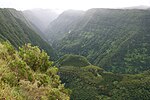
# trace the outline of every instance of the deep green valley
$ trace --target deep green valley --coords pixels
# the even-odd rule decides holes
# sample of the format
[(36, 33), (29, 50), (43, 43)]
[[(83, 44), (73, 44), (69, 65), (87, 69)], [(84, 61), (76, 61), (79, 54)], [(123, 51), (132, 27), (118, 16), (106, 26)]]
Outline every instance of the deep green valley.
[(150, 98), (150, 9), (110, 9), (94, 8), (86, 11), (74, 10), (69, 10), (65, 11), (60, 14), (54, 11), (42, 10), (44, 9), (20, 11), (10, 8), (0, 8), (0, 100), (149, 100)]

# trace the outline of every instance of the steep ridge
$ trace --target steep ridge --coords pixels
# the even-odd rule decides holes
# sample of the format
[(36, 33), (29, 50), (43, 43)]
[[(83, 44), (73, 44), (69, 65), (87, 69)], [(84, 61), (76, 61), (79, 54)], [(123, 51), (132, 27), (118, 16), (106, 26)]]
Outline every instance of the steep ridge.
[[(150, 27), (150, 11), (148, 10), (139, 10), (135, 9), (131, 10), (125, 9), (90, 9), (83, 15), (78, 22), (79, 23), (73, 23), (75, 24), (73, 29), (69, 32), (67, 34), (64, 38), (57, 42), (53, 43), (53, 47), (57, 50), (60, 55), (68, 54), (75, 54), (82, 55), (88, 58), (92, 64), (96, 65), (101, 66), (106, 70), (122, 73), (136, 73), (149, 69), (150, 52), (150, 42), (149, 40), (150, 36), (149, 31), (150, 33), (149, 25)], [(61, 36), (63, 35), (58, 34)]]
[(26, 43), (31, 43), (31, 44), (39, 46), (39, 47), (44, 49), (48, 54), (52, 56), (52, 59), (55, 55), (50, 45), (41, 38), (34, 30), (35, 29), (32, 29), (30, 21), (29, 21), (23, 16), (22, 12), (18, 11), (14, 9), (8, 9), (4, 8), (6, 9), (0, 9), (0, 35), (1, 41), (8, 40), (11, 44), (17, 48), (20, 46), (21, 46)]

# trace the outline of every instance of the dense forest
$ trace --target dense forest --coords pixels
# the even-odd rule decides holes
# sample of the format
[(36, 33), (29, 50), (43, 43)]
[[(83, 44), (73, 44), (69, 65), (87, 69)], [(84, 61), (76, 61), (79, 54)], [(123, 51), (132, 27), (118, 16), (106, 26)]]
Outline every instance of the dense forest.
[[(36, 11), (30, 10), (21, 12), (14, 9), (0, 9), (0, 100), (73, 100), (150, 100), (150, 39), (150, 34), (150, 10), (140, 9), (90, 9), (86, 11), (79, 11), (71, 10), (65, 11), (58, 16), (55, 12), (45, 10)], [(42, 14), (48, 15), (43, 17)]]
[[(56, 64), (62, 67), (59, 67), (59, 72), (60, 78), (65, 85), (65, 87), (66, 87), (72, 90), (71, 99), (72, 100), (149, 100), (150, 96), (150, 71), (146, 71), (142, 73), (138, 74), (130, 75), (132, 74), (119, 74), (105, 71), (105, 70), (99, 67), (91, 65), (88, 61), (87, 59), (82, 56), (72, 55), (65, 55), (64, 57), (60, 58), (59, 63)], [(71, 64), (72, 62), (72, 66)]]
[[(59, 37), (63, 37), (59, 40), (55, 40), (52, 44), (53, 48), (57, 51), (59, 56), (61, 56), (65, 54), (75, 54), (84, 56), (93, 64), (97, 66), (99, 66), (105, 69), (105, 70), (117, 73), (139, 73), (149, 69), (150, 52), (150, 39), (149, 41), (150, 36), (149, 31), (150, 33), (149, 25), (150, 27), (150, 10), (140, 10), (132, 9), (134, 10), (122, 9), (90, 9), (83, 14), (79, 14), (83, 16), (77, 19), (79, 20), (71, 23), (63, 23), (65, 24), (63, 29), (66, 29), (67, 24), (68, 25), (73, 27), (71, 27), (65, 31), (62, 30), (63, 34), (59, 34)], [(64, 14), (64, 16), (63, 17), (59, 16), (63, 19), (62, 20), (67, 18), (71, 20), (75, 16), (68, 16)], [(61, 23), (63, 22), (56, 19), (52, 24), (54, 26), (59, 24), (57, 23)], [(56, 35), (58, 31), (62, 31), (59, 28), (55, 31)], [(54, 34), (53, 32), (48, 34)], [(78, 15), (79, 13), (75, 15), (77, 16)], [(58, 37), (53, 36), (56, 38)]]

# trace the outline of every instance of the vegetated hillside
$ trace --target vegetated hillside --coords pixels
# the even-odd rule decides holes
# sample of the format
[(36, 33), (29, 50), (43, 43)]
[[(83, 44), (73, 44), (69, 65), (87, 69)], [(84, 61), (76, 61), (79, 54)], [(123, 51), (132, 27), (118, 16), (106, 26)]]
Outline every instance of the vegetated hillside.
[(44, 9), (33, 9), (31, 10), (27, 10), (23, 11), (23, 13), (34, 25), (44, 33), (50, 22), (51, 22), (56, 18), (57, 18), (59, 14), (56, 10)]
[[(59, 58), (62, 60), (58, 60), (61, 62), (59, 66), (59, 72), (60, 78), (65, 85), (65, 87), (70, 89), (72, 90), (71, 99), (72, 100), (149, 100), (150, 96), (150, 85), (149, 87), (150, 81), (150, 72), (148, 71), (140, 74), (130, 75), (126, 75), (116, 74), (109, 72), (104, 71), (102, 68), (95, 66), (91, 65), (83, 66), (74, 66), (74, 62), (67, 64), (65, 59), (68, 57), (67, 61), (71, 61), (68, 59), (76, 58), (76, 54), (75, 57), (73, 57), (74, 55), (65, 55), (65, 57)], [(74, 61), (79, 64), (81, 63), (81, 61), (77, 60)], [(65, 62), (66, 64), (66, 65), (64, 64)]]
[(64, 38), (57, 42), (53, 43), (53, 47), (57, 50), (60, 55), (68, 54), (75, 54), (82, 55), (88, 58), (91, 63), (98, 66), (102, 66), (105, 70), (107, 70), (120, 73), (137, 73), (150, 69), (150, 61), (149, 63), (150, 57), (150, 27), (149, 29), (150, 23), (150, 10), (139, 10), (135, 9), (131, 10), (125, 9), (91, 9), (87, 11), (86, 12), (82, 18), (75, 26)]
[(62, 57), (57, 61), (56, 62), (56, 66), (59, 66), (57, 67), (62, 66), (60, 67), (65, 66), (71, 66), (78, 67), (82, 67), (86, 66), (91, 65), (87, 59), (85, 57), (77, 55), (73, 55), (69, 54), (71, 55), (67, 54)]
[(18, 11), (14, 9), (8, 9), (4, 8), (6, 9), (0, 9), (0, 39), (1, 41), (6, 40), (8, 40), (11, 44), (17, 48), (18, 47), (26, 43), (30, 43), (34, 45), (36, 45), (43, 49), (50, 55), (53, 59), (55, 55), (50, 45), (46, 42), (36, 33), (32, 27), (31, 23), (23, 16), (22, 12)]
[(22, 47), (17, 52), (13, 47), (13, 46), (8, 43), (4, 42), (5, 43), (0, 43), (0, 99), (3, 100), (69, 100), (70, 98), (69, 96), (70, 90), (64, 88), (64, 86), (61, 82), (58, 75), (57, 74), (58, 70), (56, 67), (52, 66), (53, 62), (49, 60), (49, 56), (45, 52), (40, 50), (38, 47), (34, 46), (34, 47), (29, 44), (26, 45)]
[(46, 31), (45, 30), (46, 36), (47, 38), (50, 43), (53, 43), (54, 41), (62, 39), (66, 34), (67, 33), (71, 31), (75, 26), (73, 25), (77, 25), (76, 24), (84, 13), (83, 11), (73, 10), (66, 10), (68, 11), (64, 11), (61, 15), (60, 13), (59, 17), (50, 23)]

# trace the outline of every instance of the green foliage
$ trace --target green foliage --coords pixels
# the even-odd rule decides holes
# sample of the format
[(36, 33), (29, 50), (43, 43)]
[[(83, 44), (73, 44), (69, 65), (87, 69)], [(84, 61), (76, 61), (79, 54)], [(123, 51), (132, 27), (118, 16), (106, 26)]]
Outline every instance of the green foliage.
[(29, 67), (25, 67), (27, 66), (26, 62), (25, 62), (21, 60), (15, 60), (11, 62), (10, 65), (9, 64), (11, 70), (14, 71), (18, 79), (26, 79), (30, 81), (34, 80), (33, 79), (33, 77), (31, 69)]
[(102, 68), (95, 66), (91, 65), (93, 66), (87, 66), (82, 68), (83, 70), (88, 71), (94, 74), (94, 75), (101, 74), (102, 74), (104, 70)]
[(117, 75), (112, 73), (106, 73), (103, 69), (96, 66), (91, 65), (84, 67), (82, 67), (66, 66), (60, 67), (59, 72), (62, 82), (65, 83), (65, 87), (72, 89), (71, 100), (110, 100), (110, 98), (112, 95), (112, 90), (116, 88), (116, 83), (120, 82), (122, 80), (122, 76), (121, 75)]
[(78, 67), (75, 65), (74, 67), (72, 63), (72, 66), (67, 66), (69, 65), (63, 66), (62, 65), (59, 69), (59, 74), (62, 81), (65, 85), (66, 88), (70, 88), (72, 90), (71, 99), (72, 100), (149, 100), (150, 90), (149, 85), (150, 79), (149, 74), (150, 76), (150, 71), (147, 71), (143, 73), (139, 74), (132, 75), (124, 74), (115, 74), (111, 72), (107, 72), (102, 69), (102, 68), (95, 66), (91, 65), (79, 67)]
[(30, 66), (34, 71), (40, 70), (38, 71), (44, 72), (49, 68), (52, 66), (53, 62), (49, 61), (49, 56), (43, 51), (42, 51), (37, 47), (36, 46), (32, 47), (31, 44), (26, 44), (26, 45), (19, 49), (19, 51), (20, 49), (19, 54), (23, 61), (25, 61), (29, 67)]
[(9, 100), (9, 99), (14, 100), (41, 100), (68, 100), (71, 98), (69, 97), (70, 91), (66, 89), (65, 89), (63, 83), (62, 85), (58, 75), (57, 74), (58, 70), (56, 67), (52, 66), (52, 61), (49, 61), (49, 56), (45, 52), (40, 50), (37, 46), (34, 47), (29, 44), (28, 44), (24, 46), (18, 51), (15, 50), (9, 43), (5, 42), (4, 43), (0, 43), (0, 89), (0, 99), (4, 99)]
[(24, 99), (23, 95), (21, 95), (19, 90), (17, 89), (19, 88), (13, 87), (9, 87), (11, 86), (1, 81), (0, 82), (0, 99), (5, 100), (24, 100)]
[(62, 81), (65, 85), (65, 87), (72, 89), (71, 100), (149, 100), (150, 90), (149, 83), (150, 85), (150, 73), (149, 71), (139, 74), (132, 75), (124, 74), (125, 75), (118, 74), (114, 74), (110, 72), (106, 72), (102, 69), (98, 67), (94, 66), (90, 65), (92, 66), (81, 67), (77, 67), (69, 66), (60, 67), (59, 73)]
[[(61, 77), (62, 82), (65, 84), (65, 87), (70, 88), (72, 90), (71, 99), (72, 100), (98, 100), (98, 98), (100, 95), (98, 93), (97, 86), (100, 81), (102, 81), (102, 78), (100, 74), (99, 76), (97, 72), (97, 75), (95, 75), (91, 72), (86, 70), (85, 71), (86, 67), (79, 67), (63, 66), (65, 67), (60, 67), (59, 72), (59, 73)], [(91, 68), (92, 70), (92, 65)]]
[(18, 79), (15, 75), (15, 73), (11, 72), (7, 73), (3, 73), (3, 75), (1, 79), (1, 81), (2, 81), (10, 85), (11, 86), (16, 86), (18, 83)]
[[(119, 75), (108, 72), (105, 72), (102, 68), (95, 66), (91, 65), (91, 64), (87, 66), (77, 66), (78, 63), (78, 65), (82, 64), (82, 62), (78, 60), (72, 58), (76, 58), (79, 57), (78, 59), (82, 57), (78, 56), (75, 56), (71, 55), (71, 57), (67, 55), (64, 57), (61, 58), (67, 58), (65, 59), (61, 59), (57, 61), (58, 64), (60, 60), (60, 63), (59, 74), (62, 81), (65, 85), (65, 87), (71, 89), (71, 91), (72, 89), (71, 100), (110, 100), (110, 99), (112, 96), (112, 90), (116, 88), (116, 84), (120, 82), (123, 78), (122, 75)], [(75, 61), (77, 64), (74, 64)], [(86, 62), (88, 62), (87, 60)]]
[(59, 59), (56, 63), (57, 66), (71, 66), (78, 67), (82, 67), (90, 65), (89, 61), (84, 57), (83, 56), (68, 54), (65, 55)]
[[(73, 22), (70, 26), (74, 26), (68, 29), (68, 30), (64, 32), (65, 36), (60, 34), (58, 35), (65, 38), (58, 40), (57, 39), (53, 42), (53, 46), (57, 51), (59, 55), (71, 54), (75, 54), (84, 56), (93, 64), (101, 67), (108, 71), (120, 73), (139, 73), (149, 69), (150, 52), (150, 45), (149, 41), (150, 35), (149, 36), (150, 28), (147, 26), (150, 26), (150, 19), (147, 17), (150, 16), (150, 10), (137, 10), (112, 9), (90, 9), (80, 16), (80, 17), (77, 21)], [(59, 26), (59, 21), (61, 24), (61, 21), (57, 19), (57, 22), (53, 22), (54, 26), (56, 25)], [(59, 31), (63, 30), (67, 28), (63, 27), (59, 30)], [(64, 17), (60, 16), (62, 20)]]
[(112, 100), (117, 100), (115, 99), (120, 100), (149, 100), (150, 96), (150, 85), (149, 87), (150, 82), (150, 78), (149, 76), (150, 74), (149, 74), (141, 73), (143, 74), (132, 75), (128, 75), (124, 76), (123, 82), (122, 80), (119, 84), (118, 84), (116, 89), (113, 90), (113, 93)]

